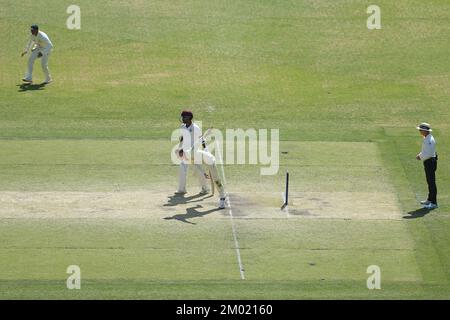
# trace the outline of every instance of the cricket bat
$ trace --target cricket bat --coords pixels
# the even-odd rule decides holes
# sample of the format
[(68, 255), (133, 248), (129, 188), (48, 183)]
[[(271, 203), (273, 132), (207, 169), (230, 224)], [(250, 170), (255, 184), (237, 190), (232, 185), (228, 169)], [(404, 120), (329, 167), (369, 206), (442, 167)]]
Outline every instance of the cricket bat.
[(215, 193), (215, 183), (213, 178), (211, 174), (211, 170), (209, 170), (209, 175), (211, 187), (211, 192), (213, 196)]

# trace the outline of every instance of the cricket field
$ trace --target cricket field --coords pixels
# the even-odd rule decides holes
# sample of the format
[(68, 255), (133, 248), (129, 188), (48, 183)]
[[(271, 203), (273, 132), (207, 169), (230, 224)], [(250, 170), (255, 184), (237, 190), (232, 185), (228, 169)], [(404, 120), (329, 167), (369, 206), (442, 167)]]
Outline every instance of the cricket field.
[[(297, 0), (293, 1), (257, 0), (151, 0), (79, 0), (81, 29), (68, 29), (68, 3), (62, 1), (0, 0), (0, 243), (0, 299), (450, 299), (450, 111), (450, 2), (446, 0)], [(192, 109), (195, 119), (224, 132), (228, 129), (279, 129), (279, 169), (276, 175), (260, 175), (261, 165), (247, 164), (223, 165), (232, 208), (217, 210), (217, 195), (200, 196), (196, 179), (190, 171), (186, 197), (173, 197), (178, 183), (178, 165), (171, 163), (172, 133), (178, 126), (181, 109)], [(21, 82), (28, 59), (20, 56), (34, 22), (48, 34), (54, 46), (49, 65), (54, 81), (46, 87), (38, 84), (43, 78), (39, 60), (35, 61), (35, 84), (24, 86)], [(416, 126), (423, 121), (432, 125), (439, 155), (437, 178), (439, 208), (428, 212), (418, 203), (428, 195), (423, 166), (415, 157), (422, 145)], [(381, 29), (368, 30), (368, 7), (375, 3), (381, 10)], [(81, 272), (80, 289), (67, 289), (68, 266), (78, 266)], [(380, 289), (368, 290), (369, 266), (379, 266)], [(280, 211), (287, 169), (290, 173), (289, 210)]]

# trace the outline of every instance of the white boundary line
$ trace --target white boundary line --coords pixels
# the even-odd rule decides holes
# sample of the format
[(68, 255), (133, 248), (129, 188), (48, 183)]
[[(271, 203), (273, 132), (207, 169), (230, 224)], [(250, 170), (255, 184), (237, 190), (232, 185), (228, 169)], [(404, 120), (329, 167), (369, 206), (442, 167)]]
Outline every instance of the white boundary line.
[[(245, 280), (244, 266), (243, 265), (240, 253), (240, 248), (237, 236), (236, 228), (234, 223), (234, 219), (229, 194), (228, 196), (228, 201), (229, 209), (228, 207), (229, 214), (232, 230), (233, 238), (235, 246), (236, 254), (239, 267), (240, 275), (242, 280)], [(217, 152), (220, 159), (222, 176), (224, 185), (227, 186), (226, 181), (222, 156), (216, 140), (215, 139)]]

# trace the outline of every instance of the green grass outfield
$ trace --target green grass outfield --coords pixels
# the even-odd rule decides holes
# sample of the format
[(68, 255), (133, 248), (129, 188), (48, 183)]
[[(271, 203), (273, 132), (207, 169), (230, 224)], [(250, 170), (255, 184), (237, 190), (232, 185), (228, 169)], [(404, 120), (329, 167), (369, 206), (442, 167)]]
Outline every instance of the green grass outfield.
[[(376, 1), (382, 12), (382, 29), (370, 31), (366, 27), (368, 1), (347, 0), (331, 1), (190, 1), (77, 1), (82, 14), (81, 31), (66, 29), (67, 4), (50, 1), (0, 1), (0, 66), (0, 299), (274, 299), (450, 299), (450, 198), (446, 189), (450, 184), (449, 146), (450, 64), (449, 58), (450, 2), (443, 0)], [(171, 198), (177, 182), (177, 167), (170, 162), (170, 134), (179, 125), (178, 116), (181, 108), (190, 108), (204, 125), (219, 128), (272, 128), (280, 130), (281, 167), (277, 176), (260, 176), (258, 165), (226, 165), (225, 169), (232, 206), (233, 220), (228, 210), (217, 211), (215, 197), (190, 197), (182, 204)], [(55, 47), (49, 65), (55, 82), (46, 87), (20, 87), (27, 60), (19, 57), (32, 23), (38, 23), (51, 38)], [(439, 209), (424, 215), (417, 202), (427, 195), (422, 165), (414, 159), (422, 141), (414, 127), (423, 120), (432, 124), (440, 158), (437, 175)], [(66, 289), (66, 267), (79, 264), (82, 274), (81, 290)], [(291, 202), (289, 214), (279, 211), (286, 169), (291, 173)], [(366, 268), (372, 264), (381, 267), (381, 290), (368, 290)], [(232, 227), (238, 240), (246, 280), (241, 279)], [(35, 81), (40, 82), (43, 78), (38, 60), (35, 66)], [(189, 178), (190, 195), (197, 193), (194, 176)]]

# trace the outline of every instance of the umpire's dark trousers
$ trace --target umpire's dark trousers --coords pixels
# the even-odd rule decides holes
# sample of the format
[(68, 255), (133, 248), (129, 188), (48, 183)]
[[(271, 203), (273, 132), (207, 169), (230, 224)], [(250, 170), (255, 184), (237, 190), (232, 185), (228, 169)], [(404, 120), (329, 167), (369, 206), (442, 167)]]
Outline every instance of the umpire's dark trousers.
[(429, 191), (427, 200), (434, 204), (437, 204), (437, 191), (435, 174), (437, 167), (437, 158), (433, 157), (424, 161), (424, 168)]

